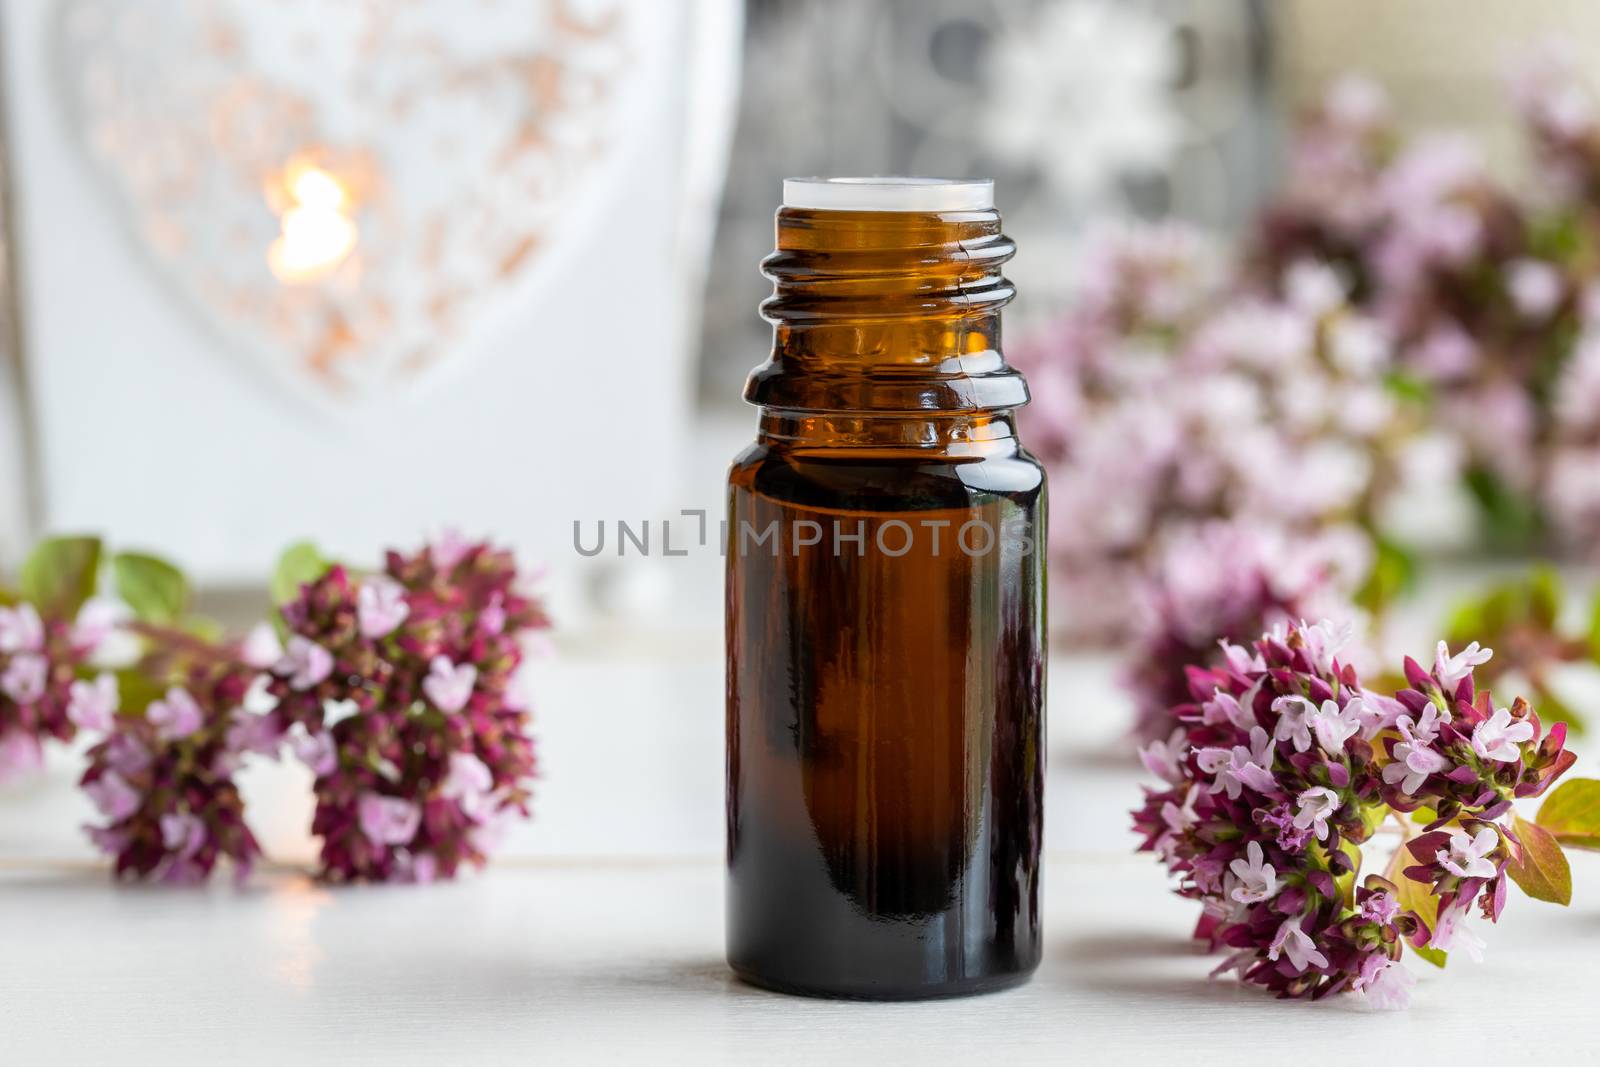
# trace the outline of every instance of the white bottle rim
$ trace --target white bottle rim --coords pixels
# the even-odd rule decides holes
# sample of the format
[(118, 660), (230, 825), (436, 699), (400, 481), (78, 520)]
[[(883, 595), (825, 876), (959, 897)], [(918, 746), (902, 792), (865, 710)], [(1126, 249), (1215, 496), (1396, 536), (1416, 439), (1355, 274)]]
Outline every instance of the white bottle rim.
[(888, 176), (884, 177), (818, 177), (786, 179), (783, 184), (783, 204), (787, 207), (813, 210), (939, 212), (990, 210), (994, 207), (993, 181), (989, 179), (962, 179)]

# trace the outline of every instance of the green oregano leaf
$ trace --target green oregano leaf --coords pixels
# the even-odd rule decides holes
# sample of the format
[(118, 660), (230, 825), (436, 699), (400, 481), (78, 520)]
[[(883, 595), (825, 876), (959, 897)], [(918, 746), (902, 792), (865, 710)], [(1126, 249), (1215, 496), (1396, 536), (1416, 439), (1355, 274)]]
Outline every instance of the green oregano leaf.
[(1522, 551), (1537, 540), (1542, 531), (1542, 516), (1527, 495), (1514, 488), (1489, 467), (1479, 464), (1466, 471), (1463, 477), (1467, 490), (1477, 504), (1485, 538), (1492, 547), (1507, 550)]
[(1553, 834), (1535, 823), (1528, 822), (1519, 815), (1514, 817), (1513, 828), (1521, 844), (1521, 855), (1507, 864), (1507, 874), (1529, 896), (1535, 899), (1565, 905), (1570, 904), (1572, 890), (1570, 866), (1565, 855)]
[(1403, 545), (1380, 536), (1375, 541), (1373, 566), (1364, 583), (1355, 595), (1355, 603), (1374, 614), (1382, 614), (1386, 608), (1415, 586), (1418, 573), (1418, 565), (1414, 554)]
[(22, 565), (20, 576), (20, 591), (23, 599), (31, 602), (44, 614), (60, 617), (72, 617), (95, 592), (101, 555), (101, 543), (98, 538), (82, 536), (48, 538), (38, 544)]
[(1554, 568), (1547, 566), (1536, 567), (1529, 578), (1529, 610), (1535, 621), (1547, 629), (1554, 627), (1560, 616), (1563, 603), (1561, 578)]
[(113, 557), (112, 568), (118, 595), (142, 621), (174, 626), (187, 614), (190, 592), (187, 580), (181, 571), (169, 562), (154, 556), (126, 551)]
[(1446, 967), (1448, 959), (1448, 953), (1432, 947), (1412, 945), (1407, 941), (1407, 948), (1415, 955), (1434, 966), (1441, 969)]
[(302, 585), (315, 581), (324, 575), (331, 566), (314, 543), (306, 541), (296, 543), (288, 547), (280, 557), (270, 585), (271, 596), (274, 606), (282, 605), (298, 596)]
[(1566, 847), (1600, 851), (1600, 779), (1571, 779), (1561, 784), (1545, 798), (1534, 821), (1551, 834), (1558, 843)]
[(135, 717), (142, 716), (149, 704), (163, 695), (167, 684), (165, 679), (154, 677), (146, 671), (134, 668), (116, 671), (120, 701), (119, 715)]

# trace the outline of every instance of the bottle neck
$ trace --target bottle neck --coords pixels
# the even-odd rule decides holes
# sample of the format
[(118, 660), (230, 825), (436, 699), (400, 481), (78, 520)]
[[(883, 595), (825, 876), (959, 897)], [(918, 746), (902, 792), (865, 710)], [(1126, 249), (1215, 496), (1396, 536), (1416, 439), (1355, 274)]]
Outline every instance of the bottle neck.
[(1015, 292), (1000, 270), (1014, 252), (1014, 244), (1001, 233), (999, 214), (992, 209), (943, 213), (785, 209), (776, 214), (776, 250), (762, 265), (775, 290), (761, 310), (775, 328), (772, 357), (751, 375), (744, 397), (766, 409), (762, 431), (774, 441), (845, 439), (872, 446), (929, 447), (935, 439), (957, 447), (975, 446), (1002, 431), (1011, 438), (1009, 411), (1028, 400), (1022, 376), (1007, 365), (1000, 350), (1000, 311)]
[(1010, 411), (907, 414), (813, 414), (765, 408), (758, 426), (758, 442), (792, 454), (822, 453), (831, 450), (848, 451), (854, 455), (922, 451), (935, 453), (942, 459), (977, 459), (1014, 454), (1018, 448), (1014, 417)]

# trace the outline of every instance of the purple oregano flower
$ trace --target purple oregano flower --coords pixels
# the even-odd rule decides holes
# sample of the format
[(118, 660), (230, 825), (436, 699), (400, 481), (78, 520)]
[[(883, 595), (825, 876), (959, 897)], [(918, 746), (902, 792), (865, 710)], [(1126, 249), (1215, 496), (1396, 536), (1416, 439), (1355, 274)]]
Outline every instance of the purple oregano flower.
[(115, 660), (119, 622), (126, 613), (117, 601), (92, 597), (74, 613), (65, 617), (42, 611), (28, 601), (0, 609), (0, 782), (34, 771), (43, 764), (42, 740), (72, 740), (78, 728), (105, 729), (117, 707), (117, 688), (114, 676), (96, 669)]
[(406, 879), (423, 881), (452, 876), (462, 864), (482, 866), (509, 818), (526, 815), (536, 763), (529, 713), (515, 682), (527, 634), (550, 625), (538, 600), (526, 592), (511, 553), (450, 536), (412, 556), (390, 551), (382, 573), (364, 576), (334, 565), (280, 609), (287, 636), (280, 647), (269, 629), (253, 634), (250, 653), (267, 672), (262, 690), (274, 727), (316, 775), (314, 832), (322, 837), (322, 876), (335, 881)]
[[(144, 650), (132, 678), (142, 699), (117, 713), (126, 697), (111, 674), (73, 683), (57, 700), (70, 721), (109, 735), (93, 747), (82, 785), (104, 820), (87, 830), (123, 875), (184, 883), (203, 880), (226, 857), (242, 879), (261, 852), (248, 826), (234, 774), (252, 755), (277, 759), (285, 746), (314, 772), (316, 802), (312, 831), (323, 838), (321, 876), (334, 881), (450, 878), (462, 864), (483, 865), (508, 819), (527, 814), (535, 761), (529, 714), (516, 683), (529, 633), (549, 627), (548, 620), (508, 552), (449, 536), (413, 555), (389, 552), (382, 573), (358, 574), (338, 565), (328, 566), (279, 609), (279, 630), (264, 623), (239, 642), (213, 643), (176, 626), (130, 623)], [(0, 617), (1, 637), (28, 652), (40, 645), (31, 616)]]
[(204, 881), (220, 859), (231, 859), (238, 881), (247, 876), (261, 849), (244, 820), (244, 807), (233, 777), (245, 755), (264, 747), (251, 686), (256, 672), (236, 660), (232, 648), (179, 639), (179, 648), (163, 648), (153, 654), (152, 672), (171, 678), (173, 683), (148, 704), (142, 715), (109, 715), (98, 726), (109, 734), (91, 749), (81, 785), (105, 821), (87, 828), (93, 842), (114, 858), (117, 875), (187, 884)]
[[(1221, 666), (1189, 669), (1192, 700), (1175, 708), (1176, 729), (1140, 753), (1147, 768), (1163, 780), (1133, 815), (1142, 850), (1156, 853), (1179, 880), (1178, 893), (1203, 904), (1195, 936), (1230, 954), (1217, 969), (1286, 997), (1321, 997), (1340, 992), (1357, 992), (1379, 1007), (1404, 1007), (1413, 980), (1399, 962), (1404, 942), (1425, 950), (1476, 952), (1480, 943), (1464, 922), (1472, 901), (1491, 922), (1504, 906), (1507, 865), (1522, 847), (1508, 817), (1512, 798), (1539, 795), (1573, 763), (1561, 724), (1546, 732), (1522, 700), (1500, 710), (1474, 688), (1471, 671), (1491, 654), (1473, 645), (1453, 657), (1442, 643), (1431, 672), (1407, 660), (1408, 688), (1392, 696), (1367, 691), (1339, 656), (1349, 628), (1303, 624), (1278, 626), (1248, 647), (1223, 642)], [(1393, 812), (1424, 809), (1435, 816), (1403, 848), (1416, 863), (1405, 865), (1398, 881), (1372, 874), (1357, 882), (1362, 846)]]

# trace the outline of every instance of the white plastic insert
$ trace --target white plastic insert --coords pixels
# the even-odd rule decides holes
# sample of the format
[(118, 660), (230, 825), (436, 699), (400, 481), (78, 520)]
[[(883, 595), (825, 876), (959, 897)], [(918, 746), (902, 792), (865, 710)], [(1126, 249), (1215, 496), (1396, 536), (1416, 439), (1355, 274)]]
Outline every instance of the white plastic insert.
[(913, 177), (817, 177), (786, 179), (783, 184), (783, 206), (816, 210), (938, 212), (985, 210), (994, 208), (993, 181), (989, 179), (956, 179)]

